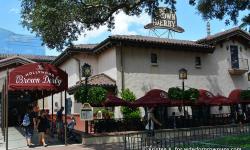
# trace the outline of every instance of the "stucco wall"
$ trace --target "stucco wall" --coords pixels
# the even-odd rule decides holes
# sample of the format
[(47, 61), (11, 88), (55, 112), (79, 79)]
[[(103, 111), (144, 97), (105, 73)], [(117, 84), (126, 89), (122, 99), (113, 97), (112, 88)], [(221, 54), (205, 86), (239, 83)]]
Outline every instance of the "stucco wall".
[[(92, 71), (92, 75), (101, 74), (99, 73), (104, 73), (106, 74), (115, 80), (116, 80), (116, 75), (117, 71), (116, 66), (116, 54), (114, 49), (109, 49), (98, 55), (85, 54), (81, 53), (72, 56), (59, 66), (62, 70), (65, 70), (68, 74), (68, 87), (70, 87), (76, 84), (80, 79), (80, 77), (83, 81), (83, 79), (79, 73), (79, 61), (81, 66), (85, 63), (87, 63), (91, 65)], [(70, 98), (72, 103), (71, 112), (72, 114), (80, 112), (81, 104), (82, 103), (78, 103), (74, 100), (74, 96), (72, 95), (67, 94), (67, 98)], [(54, 95), (54, 110), (55, 108), (55, 103), (57, 102), (60, 109), (61, 105), (61, 100), (62, 102), (62, 106), (65, 106), (65, 98), (64, 93), (59, 93)], [(48, 103), (48, 107), (51, 111), (52, 110), (51, 97), (47, 97), (46, 100), (48, 101), (46, 104)], [(53, 112), (56, 113), (56, 111)]]
[(98, 55), (98, 71), (99, 73), (103, 73), (107, 75), (113, 79), (115, 80), (117, 79), (117, 75), (116, 60), (116, 53), (115, 48), (111, 48), (106, 50), (104, 50), (106, 51)]
[[(185, 87), (191, 87), (199, 89), (205, 89), (210, 91), (215, 94), (220, 94), (226, 96), (234, 89), (237, 88), (246, 89), (249, 85), (247, 78), (247, 74), (241, 75), (233, 76), (228, 73), (228, 69), (230, 68), (230, 64), (228, 58), (230, 58), (230, 50), (227, 50), (227, 45), (237, 45), (243, 49), (239, 52), (239, 58), (249, 58), (250, 54), (249, 50), (245, 50), (245, 47), (236, 41), (228, 41), (221, 45), (216, 45), (216, 50), (211, 54), (192, 52), (171, 50), (157, 49), (143, 48), (127, 47), (123, 47), (123, 51), (124, 87), (132, 90), (138, 98), (144, 95), (148, 91), (155, 88), (162, 89), (167, 91), (171, 87), (181, 86), (181, 80), (179, 80), (178, 73), (179, 69), (184, 68), (188, 70), (188, 78), (185, 82)], [(117, 77), (117, 82), (118, 90), (121, 91), (121, 54), (120, 50), (117, 50), (117, 64), (118, 68)], [(155, 52), (158, 56), (158, 65), (156, 66), (151, 64), (150, 59), (150, 54)], [(195, 68), (195, 57), (201, 57), (201, 68)]]
[[(64, 62), (59, 68), (67, 72), (68, 76), (68, 87), (70, 87), (76, 84), (77, 81), (79, 81), (79, 75), (78, 66), (79, 66), (77, 61), (73, 58), (70, 58)], [(54, 100), (54, 113), (56, 113), (61, 106), (65, 107), (65, 94), (63, 91), (62, 93), (58, 93), (53, 95)], [(47, 103), (46, 101), (45, 105), (46, 104), (45, 108), (52, 110), (52, 97), (50, 96), (46, 98)], [(74, 113), (74, 106), (73, 95), (71, 95), (67, 94), (67, 98), (71, 98), (72, 103), (71, 112), (72, 113)], [(43, 106), (42, 105), (41, 100), (39, 103), (39, 107)], [(50, 112), (51, 114), (51, 111)]]

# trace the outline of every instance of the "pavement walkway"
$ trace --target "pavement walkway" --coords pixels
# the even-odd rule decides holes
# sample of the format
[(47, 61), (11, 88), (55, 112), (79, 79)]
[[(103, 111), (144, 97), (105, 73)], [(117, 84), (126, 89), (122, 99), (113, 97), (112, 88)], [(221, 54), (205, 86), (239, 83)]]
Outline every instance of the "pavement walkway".
[[(8, 130), (8, 149), (10, 150), (14, 150), (18, 149), (23, 150), (28, 148), (27, 146), (26, 139), (24, 134), (24, 130), (22, 128), (18, 127), (9, 127)], [(51, 145), (62, 145), (62, 142), (61, 142), (55, 138), (48, 137), (47, 139), (47, 143)], [(5, 145), (3, 137), (1, 131), (0, 132), (0, 150), (6, 149), (6, 145)], [(32, 142), (37, 145), (38, 145), (38, 133), (36, 132), (35, 131), (32, 140)]]
[(32, 148), (28, 148), (16, 149), (17, 150), (34, 150), (32, 149), (37, 150), (123, 150), (123, 145), (121, 144), (104, 144), (90, 145), (74, 144), (70, 145), (66, 145), (68, 146), (62, 145), (57, 145), (44, 147), (40, 146)]
[[(27, 147), (26, 142), (26, 141), (23, 130), (19, 127), (10, 127), (8, 128), (9, 130), (9, 140), (8, 149), (11, 150), (33, 150), (31, 149), (38, 150), (121, 150), (123, 149), (123, 145), (122, 143), (114, 144), (100, 144), (92, 145), (72, 144), (70, 146), (70, 144), (66, 146), (62, 144), (63, 143), (59, 141), (55, 138), (53, 138), (49, 137), (47, 141), (48, 147), (38, 146), (38, 134), (36, 133), (35, 132), (32, 140), (34, 144), (36, 144), (37, 145), (31, 148)], [(5, 144), (3, 140), (2, 132), (0, 129), (0, 150), (5, 150), (6, 148)]]

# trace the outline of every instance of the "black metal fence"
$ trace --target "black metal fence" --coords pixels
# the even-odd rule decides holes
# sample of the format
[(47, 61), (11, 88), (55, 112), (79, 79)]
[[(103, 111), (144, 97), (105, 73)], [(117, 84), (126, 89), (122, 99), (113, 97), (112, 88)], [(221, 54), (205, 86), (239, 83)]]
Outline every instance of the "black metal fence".
[(91, 121), (91, 125), (90, 123), (91, 128), (91, 132), (94, 133), (111, 132), (128, 131), (137, 131), (144, 130), (144, 124), (142, 120), (140, 119), (126, 119), (120, 118), (122, 119), (100, 119)]
[[(171, 116), (167, 117), (164, 117), (164, 122), (161, 123), (164, 124), (160, 127), (156, 125), (156, 129), (160, 129), (158, 128), (165, 129), (186, 128), (190, 128), (204, 126), (229, 125), (228, 124), (236, 123), (240, 122), (229, 116), (231, 115), (229, 114), (223, 114), (219, 115), (208, 115), (207, 117), (191, 116), (183, 117), (185, 116), (175, 116), (175, 119)], [(90, 126), (92, 134), (93, 133), (111, 132), (128, 131), (141, 131), (145, 129), (146, 121), (142, 119), (98, 119), (96, 120), (92, 120)], [(246, 119), (248, 120), (245, 120), (246, 123), (250, 123), (250, 118)]]
[(199, 127), (189, 128), (171, 129), (157, 130), (154, 132), (154, 136), (149, 136), (148, 132), (145, 131), (137, 133), (133, 133), (125, 135), (124, 140), (124, 149), (127, 150), (145, 150), (151, 148), (160, 148), (175, 147), (179, 147), (187, 145), (191, 145), (198, 142), (209, 140), (229, 135), (238, 135), (246, 133), (250, 133), (250, 124), (246, 124), (242, 125), (225, 125), (213, 126)]

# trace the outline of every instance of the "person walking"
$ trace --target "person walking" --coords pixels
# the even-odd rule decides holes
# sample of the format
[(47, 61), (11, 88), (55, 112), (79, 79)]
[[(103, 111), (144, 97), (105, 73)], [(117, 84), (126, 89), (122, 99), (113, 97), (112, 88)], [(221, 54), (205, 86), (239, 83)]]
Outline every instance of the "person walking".
[(45, 148), (47, 145), (45, 141), (47, 140), (45, 140), (46, 138), (45, 134), (48, 128), (48, 120), (46, 116), (46, 112), (47, 111), (43, 110), (40, 112), (40, 116), (38, 118), (37, 127), (39, 135), (39, 143), (43, 145)]
[(162, 124), (155, 118), (154, 113), (154, 107), (153, 107), (149, 108), (149, 109), (147, 113), (149, 114), (147, 114), (148, 122), (145, 128), (145, 129), (149, 131), (148, 134), (149, 132), (149, 136), (154, 136), (154, 133), (153, 133), (155, 126), (154, 128), (154, 123), (155, 123), (160, 126), (162, 126)]
[(244, 124), (246, 120), (246, 116), (245, 111), (244, 113), (242, 109), (239, 109), (238, 117), (240, 128), (240, 132), (243, 132), (244, 128), (243, 130), (243, 122)]
[(56, 126), (57, 132), (59, 139), (62, 135), (61, 134), (63, 127), (63, 115), (64, 107), (60, 107), (62, 108), (57, 112), (56, 117)]
[(23, 118), (22, 124), (20, 124), (24, 127), (25, 131), (25, 135), (27, 144), (27, 146), (31, 147), (35, 145), (32, 142), (32, 140), (33, 132), (36, 127), (36, 121), (34, 112), (33, 112), (31, 107), (28, 107), (25, 114)]
[(68, 139), (71, 139), (76, 140), (76, 136), (74, 134), (74, 128), (76, 124), (76, 120), (74, 116), (71, 116), (71, 120), (70, 121), (67, 125), (68, 133)]

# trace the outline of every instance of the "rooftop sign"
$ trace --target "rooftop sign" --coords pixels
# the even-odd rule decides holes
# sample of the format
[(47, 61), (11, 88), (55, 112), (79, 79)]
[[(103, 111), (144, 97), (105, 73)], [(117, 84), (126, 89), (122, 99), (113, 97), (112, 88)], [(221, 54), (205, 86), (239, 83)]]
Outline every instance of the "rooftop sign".
[(155, 10), (154, 11), (152, 17), (152, 22), (144, 27), (147, 29), (167, 29), (172, 30), (176, 32), (184, 32), (184, 29), (178, 26), (177, 25), (177, 18), (175, 12), (168, 8), (160, 7)]

